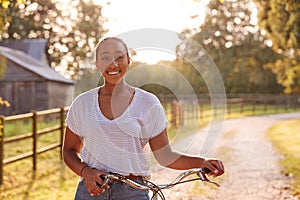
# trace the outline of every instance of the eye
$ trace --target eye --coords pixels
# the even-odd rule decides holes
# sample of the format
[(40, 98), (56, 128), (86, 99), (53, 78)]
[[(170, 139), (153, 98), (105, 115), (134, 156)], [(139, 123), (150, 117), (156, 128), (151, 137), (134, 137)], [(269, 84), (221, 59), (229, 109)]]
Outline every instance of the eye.
[(110, 60), (110, 57), (108, 56), (102, 56), (100, 59), (101, 61), (106, 62)]
[(124, 55), (122, 55), (118, 56), (115, 60), (117, 61), (121, 61), (126, 57)]

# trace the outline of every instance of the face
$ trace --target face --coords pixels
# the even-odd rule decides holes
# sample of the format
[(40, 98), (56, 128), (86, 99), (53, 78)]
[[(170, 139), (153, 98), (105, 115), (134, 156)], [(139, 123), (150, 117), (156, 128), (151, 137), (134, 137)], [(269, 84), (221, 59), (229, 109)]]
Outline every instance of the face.
[(106, 82), (112, 84), (117, 84), (124, 76), (128, 67), (130, 60), (127, 54), (127, 50), (123, 43), (117, 40), (113, 39), (107, 39), (101, 43), (97, 52), (96, 66), (99, 69), (103, 76)]

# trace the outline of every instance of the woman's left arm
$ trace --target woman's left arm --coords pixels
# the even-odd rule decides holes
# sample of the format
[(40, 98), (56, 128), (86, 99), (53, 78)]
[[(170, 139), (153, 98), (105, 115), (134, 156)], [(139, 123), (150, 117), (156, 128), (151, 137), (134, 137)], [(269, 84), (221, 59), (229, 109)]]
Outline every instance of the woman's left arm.
[(157, 136), (151, 139), (150, 139), (149, 143), (154, 156), (158, 163), (166, 167), (179, 170), (185, 170), (195, 168), (206, 168), (210, 170), (211, 171), (210, 175), (217, 176), (221, 176), (224, 172), (223, 162), (217, 159), (208, 159), (194, 156), (184, 155), (179, 153), (172, 150), (169, 143), (167, 132), (166, 128)]

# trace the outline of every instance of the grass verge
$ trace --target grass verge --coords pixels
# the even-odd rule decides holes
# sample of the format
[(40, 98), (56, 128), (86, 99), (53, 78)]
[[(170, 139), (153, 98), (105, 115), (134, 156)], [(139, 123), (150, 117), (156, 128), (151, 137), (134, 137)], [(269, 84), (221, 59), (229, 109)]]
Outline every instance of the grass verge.
[(49, 200), (47, 199), (56, 200), (61, 200), (72, 199), (73, 197), (78, 180), (78, 177), (67, 168), (63, 163), (60, 158), (60, 150), (56, 149), (45, 153), (38, 156), (37, 168), (36, 172), (33, 172), (32, 167), (32, 159), (26, 159), (10, 164), (6, 165), (4, 168), (4, 184), (0, 188), (0, 199), (11, 200)]
[(280, 122), (276, 124), (268, 130), (267, 134), (268, 138), (272, 141), (279, 153), (283, 155), (283, 159), (281, 160), (281, 164), (283, 168), (284, 173), (292, 176), (293, 180), (291, 188), (292, 190), (292, 194), (300, 198), (300, 136), (299, 132), (300, 128), (300, 120), (298, 119), (296, 120), (291, 120)]
[[(57, 200), (73, 199), (74, 194), (78, 180), (78, 177), (68, 169), (60, 159), (61, 155), (59, 149), (56, 149), (43, 154), (38, 155), (37, 168), (37, 172), (32, 172), (32, 163), (31, 159), (27, 159), (4, 166), (4, 183), (0, 188), (0, 199), (12, 200), (49, 200), (47, 199)], [(200, 124), (196, 124), (192, 121), (185, 120), (185, 126), (179, 128), (169, 127), (170, 138), (171, 140), (185, 137), (190, 133), (196, 131), (195, 129), (200, 128), (210, 123), (210, 118), (205, 118), (200, 120)], [(4, 157), (8, 158), (15, 155), (26, 152), (30, 150), (32, 141), (29, 139), (19, 142), (5, 145), (4, 153)], [(11, 129), (6, 129), (7, 136), (12, 136), (19, 131), (19, 134), (30, 132), (31, 123), (27, 122), (23, 123), (7, 125)], [(55, 141), (59, 140), (59, 132), (55, 132), (39, 137), (38, 147), (41, 147)], [(252, 111), (245, 112), (241, 113), (232, 113), (226, 116), (226, 119), (236, 118), (250, 115), (254, 115)], [(295, 182), (294, 190), (296, 194), (300, 194), (299, 189), (300, 182)], [(41, 128), (51, 126), (52, 122), (50, 123), (42, 123)], [(292, 139), (299, 142), (299, 136)], [(287, 172), (293, 174), (296, 178), (296, 172)], [(296, 130), (300, 130), (299, 126), (293, 129)], [(295, 171), (300, 172), (299, 166)], [(268, 110), (270, 115), (272, 110), (268, 108)], [(295, 165), (299, 165), (299, 162), (295, 161)], [(300, 155), (299, 151), (294, 155)], [(298, 151), (300, 147), (298, 142)], [(279, 113), (277, 109), (275, 113)], [(288, 145), (289, 149), (292, 145)], [(296, 122), (300, 125), (299, 121)], [(259, 114), (257, 111), (255, 114)], [(285, 130), (284, 132), (290, 132)]]

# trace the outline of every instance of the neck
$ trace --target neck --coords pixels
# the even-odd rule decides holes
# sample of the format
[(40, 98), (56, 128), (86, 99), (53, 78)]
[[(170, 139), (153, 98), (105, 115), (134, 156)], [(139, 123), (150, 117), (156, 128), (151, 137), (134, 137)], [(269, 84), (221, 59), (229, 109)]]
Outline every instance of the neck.
[(124, 94), (126, 94), (128, 90), (128, 89), (132, 88), (123, 81), (121, 81), (117, 84), (112, 84), (104, 82), (104, 84), (105, 85), (101, 86), (101, 90), (100, 94), (103, 95), (113, 95), (111, 94), (118, 95), (126, 93)]

